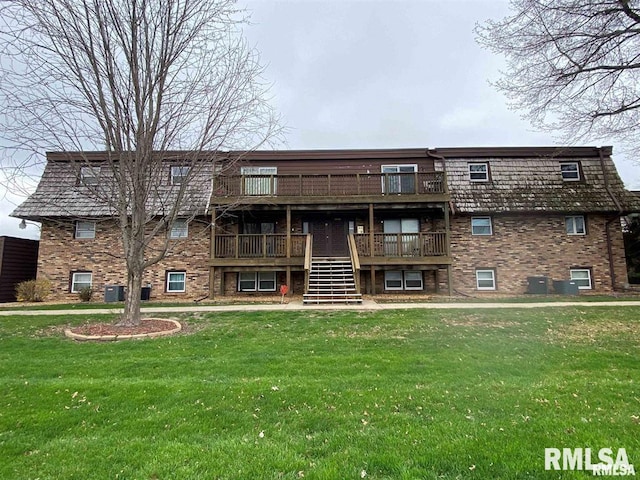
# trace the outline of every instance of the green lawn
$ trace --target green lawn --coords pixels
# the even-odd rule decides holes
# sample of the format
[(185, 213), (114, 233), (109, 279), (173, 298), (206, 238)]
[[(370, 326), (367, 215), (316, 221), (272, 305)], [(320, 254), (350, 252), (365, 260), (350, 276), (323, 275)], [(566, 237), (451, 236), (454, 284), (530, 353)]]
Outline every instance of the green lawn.
[[(65, 317), (0, 317), (0, 479), (443, 479), (472, 478), (483, 479), (592, 478), (588, 472), (545, 472), (544, 447), (625, 448), (630, 462), (640, 469), (640, 327), (636, 307), (592, 307), (586, 308), (547, 308), (531, 310), (447, 311), (305, 312), (216, 313), (184, 316), (190, 334), (152, 340), (94, 344), (75, 343), (62, 337), (59, 327), (70, 321), (80, 323), (87, 318)], [(92, 315), (95, 322), (115, 317)]]

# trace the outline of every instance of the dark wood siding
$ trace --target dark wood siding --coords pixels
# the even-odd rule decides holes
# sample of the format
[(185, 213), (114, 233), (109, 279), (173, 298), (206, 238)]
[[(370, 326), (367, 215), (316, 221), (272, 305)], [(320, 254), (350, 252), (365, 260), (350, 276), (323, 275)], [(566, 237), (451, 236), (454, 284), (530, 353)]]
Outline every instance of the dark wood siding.
[(34, 279), (36, 278), (39, 241), (30, 240), (4, 236), (0, 238), (0, 302), (11, 302), (16, 300), (15, 291), (15, 286), (22, 281)]
[(369, 173), (381, 173), (383, 165), (417, 165), (418, 172), (434, 172), (434, 159), (424, 156), (413, 155), (401, 156), (369, 157), (363, 156), (343, 158), (318, 155), (314, 158), (284, 158), (276, 155), (270, 156), (263, 155), (244, 159), (238, 163), (232, 172), (226, 171), (225, 174), (238, 174), (243, 166), (277, 167), (279, 175), (306, 174), (312, 174)]

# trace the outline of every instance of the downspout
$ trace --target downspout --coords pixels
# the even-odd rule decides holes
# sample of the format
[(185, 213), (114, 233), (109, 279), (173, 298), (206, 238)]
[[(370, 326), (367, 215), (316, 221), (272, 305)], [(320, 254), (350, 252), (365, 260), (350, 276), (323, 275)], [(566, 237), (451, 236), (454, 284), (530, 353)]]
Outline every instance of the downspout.
[(604, 156), (602, 147), (599, 147), (598, 150), (601, 168), (603, 173), (604, 185), (607, 192), (614, 203), (618, 211), (616, 216), (606, 222), (605, 227), (605, 232), (609, 265), (612, 290), (616, 291), (616, 282), (615, 265), (613, 255), (613, 251), (611, 239), (611, 231), (610, 229), (613, 222), (617, 221), (619, 222), (624, 210), (621, 204), (611, 189), (606, 169), (605, 168)]
[[(443, 202), (443, 210), (449, 209), (444, 212), (446, 225), (446, 239), (447, 255), (451, 263), (451, 218), (451, 216), (455, 216), (455, 208), (453, 202), (450, 197), (448, 204)], [(442, 162), (442, 167), (444, 175), (444, 189), (445, 193), (449, 193), (447, 169), (445, 157), (432, 152), (431, 150), (427, 148), (426, 153), (428, 157), (438, 159)], [(453, 284), (453, 274), (452, 270), (453, 266), (450, 262), (447, 266), (447, 276), (448, 292), (449, 296), (452, 296), (454, 291)]]

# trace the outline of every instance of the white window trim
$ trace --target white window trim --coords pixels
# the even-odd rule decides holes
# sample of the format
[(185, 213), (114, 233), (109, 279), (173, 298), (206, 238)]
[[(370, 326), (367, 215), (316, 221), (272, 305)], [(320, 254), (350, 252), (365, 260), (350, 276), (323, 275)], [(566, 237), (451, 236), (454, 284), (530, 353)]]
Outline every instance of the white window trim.
[[(495, 270), (491, 269), (479, 269), (475, 271), (476, 277), (476, 289), (486, 291), (496, 291), (496, 275)], [(487, 273), (489, 272), (491, 273), (491, 279), (493, 283), (493, 287), (480, 287), (480, 281), (487, 281), (487, 279), (480, 279), (478, 273)]]
[[(189, 224), (188, 219), (179, 219), (181, 218), (175, 220), (171, 227), (170, 233), (169, 235), (170, 239), (183, 239), (188, 238), (189, 230)], [(178, 222), (182, 224), (182, 226), (177, 226)]]
[(89, 275), (89, 287), (92, 287), (93, 278), (92, 276), (92, 272), (72, 272), (71, 293), (79, 293), (81, 289), (77, 288), (77, 283), (85, 284), (88, 282), (79, 282), (76, 280), (76, 276), (79, 275)]
[[(422, 271), (412, 270), (408, 270), (403, 272), (404, 289), (407, 290), (424, 290), (424, 283), (423, 278)], [(420, 286), (418, 287), (413, 287), (407, 286), (407, 274), (410, 274), (413, 273), (419, 274)]]
[[(589, 284), (586, 286), (578, 285), (578, 289), (583, 290), (592, 290), (593, 286), (591, 274), (591, 270), (587, 268), (575, 268), (570, 270), (570, 279), (573, 281), (581, 281), (588, 280)], [(574, 278), (573, 276), (575, 272), (587, 272), (587, 278)]]
[[(467, 164), (468, 168), (468, 178), (470, 182), (479, 183), (485, 183), (489, 181), (489, 162), (472, 162)], [(484, 172), (485, 178), (479, 179), (473, 179), (471, 175), (472, 175), (471, 168), (473, 166), (477, 166), (481, 165), (485, 167), (485, 171)], [(481, 172), (473, 172), (475, 175)]]
[[(567, 235), (576, 236), (586, 236), (586, 223), (584, 215), (572, 215), (565, 217), (565, 230)], [(576, 223), (576, 218), (581, 218), (582, 220), (583, 232), (577, 232)], [(568, 231), (567, 224), (570, 220), (571, 224), (571, 231)]]
[[(275, 292), (277, 287), (277, 280), (275, 271), (257, 271), (255, 272), (239, 272), (237, 279), (237, 292)], [(243, 274), (248, 276), (248, 274), (252, 274), (253, 278), (253, 288), (249, 289), (241, 289), (240, 284), (241, 283), (241, 278)], [(266, 289), (260, 288), (260, 282), (265, 280), (273, 281), (274, 288)], [(248, 277), (242, 280), (244, 283), (249, 281)], [(268, 275), (272, 277), (268, 279), (265, 278)]]
[[(561, 162), (560, 165), (561, 176), (563, 181), (568, 182), (576, 182), (581, 181), (581, 177), (580, 164), (579, 162)], [(577, 178), (568, 178), (564, 176), (565, 172), (561, 170), (563, 165), (575, 165)]]
[[(385, 290), (394, 291), (400, 291), (404, 289), (404, 278), (403, 274), (401, 270), (391, 270), (389, 271), (385, 271), (384, 280), (384, 284)], [(400, 287), (388, 287), (388, 280), (389, 282), (388, 275), (392, 273), (399, 274), (399, 278), (391, 279), (394, 281), (400, 281)]]
[[(182, 184), (184, 179), (189, 175), (190, 169), (189, 165), (174, 165), (170, 167), (171, 173), (170, 171), (171, 177), (171, 185), (178, 185)], [(182, 172), (186, 169), (186, 173)], [(179, 182), (175, 180), (180, 179)]]
[[(94, 239), (96, 232), (96, 221), (76, 221), (75, 228), (75, 239)], [(86, 227), (84, 228), (80, 228), (81, 224)], [(91, 226), (92, 228), (85, 228)]]
[[(492, 221), (492, 217), (488, 216), (478, 216), (474, 217), (471, 217), (471, 231), (472, 235), (477, 236), (489, 236), (493, 235)], [(474, 220), (488, 220), (489, 222), (489, 233), (478, 233), (474, 232)]]
[[(186, 292), (186, 282), (187, 280), (186, 275), (186, 271), (167, 271), (166, 274), (166, 292), (169, 293), (182, 293)], [(181, 289), (171, 289), (170, 286), (170, 275), (181, 274), (183, 277), (183, 283), (184, 287)]]

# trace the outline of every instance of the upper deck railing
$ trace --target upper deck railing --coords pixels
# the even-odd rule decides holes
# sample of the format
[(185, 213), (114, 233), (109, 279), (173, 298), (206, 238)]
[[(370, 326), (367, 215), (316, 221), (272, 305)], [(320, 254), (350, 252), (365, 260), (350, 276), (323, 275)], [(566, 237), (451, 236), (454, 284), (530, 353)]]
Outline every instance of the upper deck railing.
[(445, 172), (414, 172), (412, 173), (359, 173), (347, 174), (249, 175), (218, 176), (214, 180), (214, 186), (213, 193), (214, 197), (265, 196), (300, 197), (323, 197), (389, 195), (430, 195), (447, 193)]

